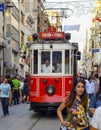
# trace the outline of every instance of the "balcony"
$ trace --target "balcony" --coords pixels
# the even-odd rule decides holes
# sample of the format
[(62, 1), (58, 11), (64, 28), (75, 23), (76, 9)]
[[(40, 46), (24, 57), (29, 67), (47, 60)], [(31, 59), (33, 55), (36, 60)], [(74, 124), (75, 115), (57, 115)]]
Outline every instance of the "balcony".
[(7, 45), (3, 42), (1, 42), (0, 45), (0, 49), (2, 49), (6, 47)]

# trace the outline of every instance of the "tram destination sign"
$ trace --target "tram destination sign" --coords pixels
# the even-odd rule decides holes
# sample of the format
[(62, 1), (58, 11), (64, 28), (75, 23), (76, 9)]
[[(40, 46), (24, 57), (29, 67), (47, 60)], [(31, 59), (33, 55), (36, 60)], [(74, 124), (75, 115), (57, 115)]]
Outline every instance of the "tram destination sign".
[(63, 39), (65, 35), (64, 32), (40, 32), (39, 34), (39, 38), (42, 39)]

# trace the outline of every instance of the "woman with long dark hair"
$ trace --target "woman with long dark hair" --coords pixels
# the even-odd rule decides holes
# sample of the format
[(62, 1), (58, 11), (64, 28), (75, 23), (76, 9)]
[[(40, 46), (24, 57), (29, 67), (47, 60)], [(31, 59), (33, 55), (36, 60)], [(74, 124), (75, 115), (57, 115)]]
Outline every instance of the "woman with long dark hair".
[[(62, 125), (67, 127), (67, 129), (73, 130), (71, 129), (80, 130), (88, 130), (88, 120), (86, 116), (86, 114), (88, 106), (88, 94), (86, 92), (85, 81), (82, 79), (78, 79), (80, 80), (75, 80), (73, 84), (73, 86), (69, 96), (61, 103), (57, 110), (57, 114), (59, 118)], [(62, 112), (65, 109), (63, 108), (67, 108), (67, 120), (65, 121), (63, 117)]]

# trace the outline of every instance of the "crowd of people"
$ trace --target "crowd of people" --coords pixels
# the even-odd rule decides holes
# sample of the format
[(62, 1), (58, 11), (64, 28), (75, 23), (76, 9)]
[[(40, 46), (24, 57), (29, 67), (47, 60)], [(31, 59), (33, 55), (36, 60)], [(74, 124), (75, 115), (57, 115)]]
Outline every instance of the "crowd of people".
[[(65, 98), (60, 105), (57, 110), (57, 114), (62, 125), (66, 127), (66, 130), (101, 130), (101, 88), (101, 77), (98, 76), (98, 74), (95, 74), (94, 77), (91, 77), (91, 76), (87, 79), (81, 78), (80, 76), (76, 77), (73, 83), (72, 89), (68, 97)], [(12, 78), (8, 75), (4, 77), (0, 77), (0, 88), (1, 94), (0, 92), (1, 99), (1, 103), (4, 116), (9, 115), (9, 106), (13, 105), (17, 105), (21, 102), (24, 103), (24, 102), (28, 103), (28, 76), (27, 74), (25, 78), (21, 78), (14, 76), (16, 77)], [(63, 111), (66, 107), (67, 113), (66, 119), (64, 119), (63, 112)]]
[(9, 106), (16, 105), (18, 105), (20, 103), (25, 103), (23, 102), (29, 103), (28, 100), (28, 76), (27, 74), (25, 78), (21, 77), (13, 76), (15, 77), (11, 78), (10, 75), (8, 75), (4, 77), (1, 76), (0, 79), (0, 91), (1, 103), (4, 116), (9, 115)]
[[(73, 84), (72, 89), (69, 96), (63, 100), (61, 104), (60, 105), (57, 110), (57, 114), (61, 123), (61, 130), (62, 130), (65, 126), (66, 130), (101, 130), (101, 95), (101, 77), (98, 77), (98, 74), (95, 74), (94, 77), (91, 77), (91, 76), (87, 79), (82, 78), (79, 76), (74, 80)], [(67, 113), (66, 120), (63, 115), (63, 111), (66, 107), (67, 111)]]

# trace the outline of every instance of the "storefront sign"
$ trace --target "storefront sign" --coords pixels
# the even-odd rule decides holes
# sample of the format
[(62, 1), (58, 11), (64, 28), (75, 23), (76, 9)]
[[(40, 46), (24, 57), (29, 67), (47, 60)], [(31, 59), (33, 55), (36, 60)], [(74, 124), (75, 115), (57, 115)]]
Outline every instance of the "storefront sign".
[(100, 52), (100, 49), (94, 49), (93, 48), (92, 53), (95, 53)]
[(4, 10), (4, 4), (0, 4), (0, 12), (3, 12)]

